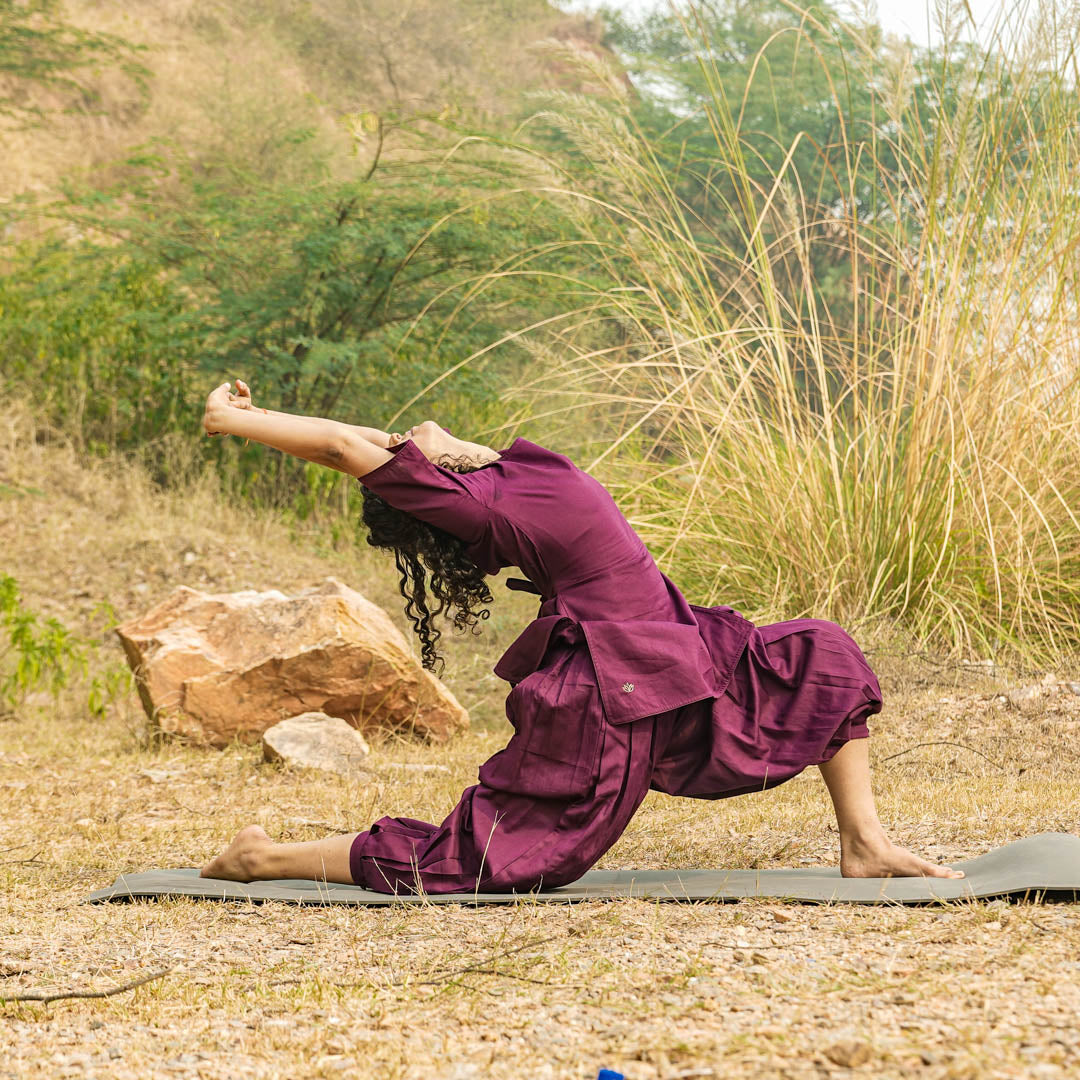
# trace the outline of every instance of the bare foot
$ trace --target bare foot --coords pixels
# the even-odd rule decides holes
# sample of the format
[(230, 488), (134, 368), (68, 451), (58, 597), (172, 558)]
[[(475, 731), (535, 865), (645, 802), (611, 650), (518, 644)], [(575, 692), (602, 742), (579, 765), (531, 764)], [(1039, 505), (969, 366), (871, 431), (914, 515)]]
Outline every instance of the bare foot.
[(203, 867), (199, 876), (204, 877), (248, 882), (257, 878), (261, 857), (273, 843), (261, 826), (254, 824), (241, 829), (227, 848)]
[(950, 867), (935, 865), (892, 843), (885, 838), (865, 846), (852, 843), (845, 849), (842, 845), (841, 874), (845, 877), (928, 877), (956, 879), (965, 877), (964, 872)]

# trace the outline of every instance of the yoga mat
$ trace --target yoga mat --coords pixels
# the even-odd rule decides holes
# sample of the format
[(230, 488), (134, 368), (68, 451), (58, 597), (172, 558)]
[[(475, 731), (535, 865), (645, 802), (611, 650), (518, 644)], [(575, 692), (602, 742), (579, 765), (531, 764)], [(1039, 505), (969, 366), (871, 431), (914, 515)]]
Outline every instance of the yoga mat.
[(282, 901), (317, 905), (346, 904), (365, 906), (426, 903), (479, 905), (521, 902), (561, 903), (618, 898), (642, 898), (672, 901), (730, 901), (746, 898), (786, 899), (820, 903), (915, 904), (993, 897), (1050, 895), (1066, 900), (1080, 900), (1080, 837), (1065, 833), (1043, 833), (1011, 843), (972, 859), (951, 864), (967, 873), (964, 879), (902, 878), (843, 879), (836, 867), (760, 870), (593, 870), (568, 886), (529, 893), (465, 893), (393, 896), (358, 887), (306, 880), (276, 880), (244, 884), (200, 877), (194, 867), (120, 875), (112, 886), (92, 892), (85, 900), (95, 902), (182, 896), (213, 900)]

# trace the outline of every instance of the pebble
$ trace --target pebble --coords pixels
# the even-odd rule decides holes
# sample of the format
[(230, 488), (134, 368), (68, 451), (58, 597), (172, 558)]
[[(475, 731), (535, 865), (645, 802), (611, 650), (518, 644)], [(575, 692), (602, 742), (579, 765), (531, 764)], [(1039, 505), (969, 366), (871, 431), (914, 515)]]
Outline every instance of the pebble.
[(1010, 690), (1006, 695), (1009, 702), (1015, 707), (1019, 707), (1040, 697), (1044, 692), (1045, 686), (1041, 684), (1031, 684), (1027, 686)]
[(856, 1067), (864, 1064), (870, 1060), (872, 1053), (870, 1046), (866, 1043), (858, 1040), (843, 1040), (824, 1048), (823, 1052), (830, 1061), (839, 1066), (847, 1068)]

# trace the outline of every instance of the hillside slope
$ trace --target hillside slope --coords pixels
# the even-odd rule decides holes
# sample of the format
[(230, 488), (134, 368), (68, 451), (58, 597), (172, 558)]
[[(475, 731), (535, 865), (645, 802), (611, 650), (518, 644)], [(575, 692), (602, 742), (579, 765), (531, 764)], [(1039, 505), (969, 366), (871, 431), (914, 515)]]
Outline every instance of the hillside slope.
[(119, 72), (105, 71), (97, 78), (103, 99), (97, 112), (60, 112), (61, 101), (37, 90), (39, 103), (55, 108), (44, 128), (0, 131), (6, 166), (0, 173), (0, 199), (27, 191), (48, 192), (63, 175), (112, 160), (134, 146), (155, 139), (172, 139), (207, 159), (223, 151), (253, 160), (270, 155), (284, 142), (315, 138), (343, 169), (356, 169), (348, 117), (362, 112), (394, 110), (397, 114), (436, 113), (451, 105), (493, 122), (520, 107), (522, 92), (545, 86), (574, 87), (574, 80), (565, 67), (529, 47), (540, 39), (555, 38), (604, 54), (599, 20), (560, 12), (545, 0), (424, 0), (404, 6), (387, 0), (317, 0), (302, 5), (286, 0), (158, 0), (132, 5), (115, 0), (68, 0), (66, 17), (77, 27), (114, 34), (145, 48), (140, 58), (153, 74), (145, 101)]

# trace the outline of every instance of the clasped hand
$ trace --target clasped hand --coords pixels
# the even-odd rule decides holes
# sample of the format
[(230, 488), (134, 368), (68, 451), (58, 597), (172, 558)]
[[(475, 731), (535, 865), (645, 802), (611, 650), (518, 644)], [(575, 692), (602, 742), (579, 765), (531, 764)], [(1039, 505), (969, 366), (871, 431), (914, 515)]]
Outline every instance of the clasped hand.
[[(208, 396), (204, 410), (203, 425), (207, 436), (229, 434), (222, 429), (227, 409), (254, 409), (250, 388), (243, 380), (236, 379), (236, 393), (231, 392), (229, 382), (224, 383), (214, 389)], [(267, 409), (260, 409), (265, 413)]]

